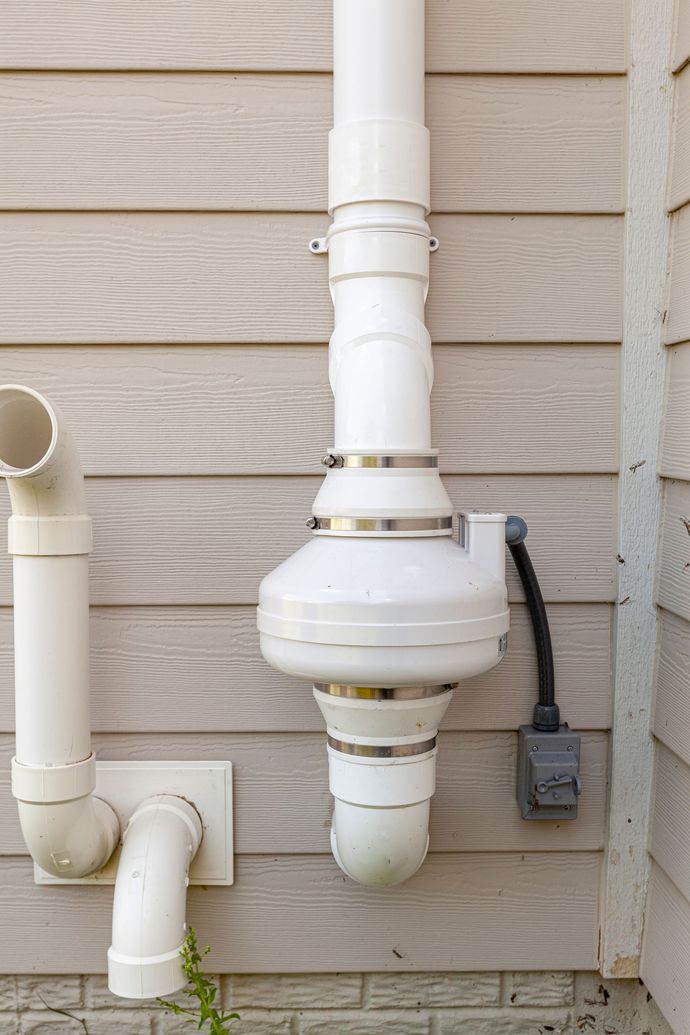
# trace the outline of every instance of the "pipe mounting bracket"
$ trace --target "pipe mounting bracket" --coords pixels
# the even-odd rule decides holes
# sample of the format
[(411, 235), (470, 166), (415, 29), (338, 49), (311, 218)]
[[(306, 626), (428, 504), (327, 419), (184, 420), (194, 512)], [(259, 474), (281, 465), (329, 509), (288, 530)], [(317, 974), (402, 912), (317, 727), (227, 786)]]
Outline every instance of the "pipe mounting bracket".
[[(203, 827), (203, 839), (190, 869), (190, 885), (231, 885), (234, 880), (233, 853), (232, 762), (225, 761), (96, 761), (96, 796), (107, 801), (119, 819), (122, 831), (126, 829), (129, 820), (145, 799), (162, 794), (172, 795), (187, 800), (198, 811)], [(34, 865), (35, 884), (84, 884), (95, 885), (114, 884), (120, 853), (119, 847), (104, 868), (86, 877), (68, 879), (55, 877)]]

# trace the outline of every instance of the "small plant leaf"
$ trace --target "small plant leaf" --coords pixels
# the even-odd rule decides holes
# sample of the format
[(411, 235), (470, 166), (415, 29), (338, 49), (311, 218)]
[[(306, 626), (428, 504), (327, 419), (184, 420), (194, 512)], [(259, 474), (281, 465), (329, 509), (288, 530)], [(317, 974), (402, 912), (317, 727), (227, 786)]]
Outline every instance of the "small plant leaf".
[(157, 1000), (160, 1006), (178, 1016), (182, 1015), (188, 1018), (189, 1023), (195, 1025), (198, 1031), (202, 1031), (208, 1022), (208, 1035), (231, 1035), (228, 1024), (241, 1018), (238, 1013), (223, 1014), (214, 1005), (219, 991), (214, 980), (203, 973), (201, 965), (204, 958), (212, 951), (207, 945), (201, 953), (199, 949), (194, 928), (190, 927), (188, 935), (180, 950), (183, 968), (189, 987), (185, 989), (186, 996), (194, 1002), (195, 1010), (185, 1009), (178, 1004), (161, 998)]

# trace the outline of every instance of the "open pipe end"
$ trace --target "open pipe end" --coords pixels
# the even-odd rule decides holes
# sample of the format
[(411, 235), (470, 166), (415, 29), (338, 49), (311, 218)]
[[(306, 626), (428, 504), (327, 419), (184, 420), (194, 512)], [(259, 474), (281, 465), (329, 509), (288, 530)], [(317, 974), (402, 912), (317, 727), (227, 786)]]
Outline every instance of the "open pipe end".
[(157, 795), (146, 800), (136, 809), (125, 830), (115, 885), (112, 944), (108, 952), (108, 987), (115, 995), (129, 999), (147, 999), (170, 995), (180, 990), (187, 982), (180, 953), (187, 935), (186, 908), (189, 868), (202, 841), (202, 823), (194, 807), (184, 799), (171, 795)]
[(55, 449), (58, 435), (58, 420), (54, 409), (45, 397), (29, 387), (11, 384), (0, 386), (0, 476), (8, 478), (19, 478), (37, 473), (50, 459)]

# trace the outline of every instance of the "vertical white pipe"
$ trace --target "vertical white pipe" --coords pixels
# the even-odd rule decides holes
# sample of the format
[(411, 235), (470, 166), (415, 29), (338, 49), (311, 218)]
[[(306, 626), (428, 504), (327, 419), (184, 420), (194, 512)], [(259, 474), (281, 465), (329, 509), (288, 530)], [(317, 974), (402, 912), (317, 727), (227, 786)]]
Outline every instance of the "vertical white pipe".
[(333, 0), (334, 26), (333, 31), (334, 53), (334, 125), (349, 121), (385, 119), (424, 123), (424, 4), (422, 0)]
[(90, 756), (89, 642), (88, 555), (81, 554), (62, 556), (40, 556), (14, 555), (14, 576), (16, 723), (16, 758), (21, 765), (63, 766), (82, 761)]
[(7, 480), (13, 511), (9, 524), (9, 550), (13, 554), (16, 717), (16, 755), (12, 764), (12, 786), (18, 805), (23, 834), (31, 855), (41, 868), (60, 877), (82, 877), (100, 868), (110, 856), (119, 838), (119, 823), (110, 806), (91, 795), (95, 787), (95, 760), (90, 746), (88, 554), (92, 546), (91, 523), (86, 511), (82, 472), (74, 443), (57, 410), (41, 394), (20, 385), (0, 386), (0, 475)]
[(331, 381), (335, 397), (335, 448), (340, 452), (428, 451), (431, 446), (429, 394), (433, 377), (429, 338), (424, 326), (424, 303), (428, 286), (429, 229), (424, 220), (429, 206), (429, 136), (424, 124), (424, 0), (334, 0), (334, 127), (330, 136), (329, 205), (334, 221), (329, 234), (330, 280), (335, 312), (335, 329), (331, 344)]

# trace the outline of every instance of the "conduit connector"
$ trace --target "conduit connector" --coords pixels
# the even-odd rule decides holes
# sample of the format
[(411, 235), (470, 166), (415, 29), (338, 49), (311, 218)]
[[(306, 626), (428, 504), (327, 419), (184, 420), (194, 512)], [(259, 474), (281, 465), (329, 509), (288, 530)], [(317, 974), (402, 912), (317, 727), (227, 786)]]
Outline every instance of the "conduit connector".
[(0, 386), (0, 475), (7, 480), (13, 513), (9, 520), (9, 552), (13, 555), (16, 712), (16, 755), (12, 763), (12, 790), (17, 800), (22, 831), (31, 856), (40, 867), (56, 877), (80, 878), (102, 868), (119, 840), (119, 821), (108, 804), (92, 796), (95, 785), (95, 762), (90, 743), (89, 700), (89, 624), (88, 555), (92, 547), (91, 521), (86, 511), (82, 470), (74, 441), (56, 407), (34, 389), (18, 385)]
[(123, 998), (145, 999), (172, 994), (186, 984), (180, 951), (187, 935), (186, 904), (190, 865), (202, 841), (202, 825), (198, 813), (185, 799), (171, 795), (157, 795), (142, 802), (132, 815), (125, 830), (116, 879), (113, 909), (112, 944), (108, 952), (108, 985), (111, 992)]

